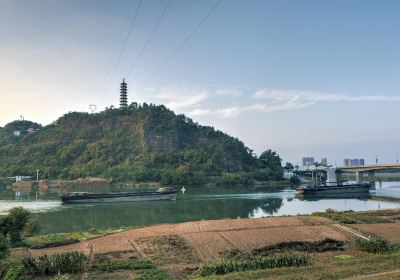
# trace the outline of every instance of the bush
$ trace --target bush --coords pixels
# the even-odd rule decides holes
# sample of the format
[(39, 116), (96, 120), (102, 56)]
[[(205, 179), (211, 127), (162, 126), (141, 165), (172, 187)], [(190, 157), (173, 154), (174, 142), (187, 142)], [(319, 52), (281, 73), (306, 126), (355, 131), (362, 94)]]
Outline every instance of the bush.
[(35, 234), (39, 233), (40, 229), (40, 225), (38, 220), (29, 220), (26, 224), (25, 228), (23, 230), (23, 235), (26, 236), (31, 236)]
[(294, 176), (290, 178), (289, 181), (292, 187), (293, 186), (297, 186), (301, 185), (301, 180), (298, 178), (300, 177)]
[(164, 271), (157, 269), (153, 269), (145, 271), (143, 274), (142, 274), (134, 278), (136, 280), (174, 280), (175, 278), (171, 276), (167, 273)]
[(33, 275), (37, 274), (48, 275), (59, 273), (76, 273), (82, 271), (84, 268), (86, 257), (83, 253), (77, 252), (71, 252), (67, 253), (62, 253), (49, 256), (46, 255), (38, 257), (37, 259), (30, 257), (26, 257), (22, 258), (22, 264), (25, 271), (29, 274)]
[(217, 275), (221, 275), (229, 273), (242, 271), (264, 269), (272, 268), (289, 267), (293, 267), (308, 266), (313, 264), (313, 260), (310, 256), (306, 255), (294, 254), (286, 254), (284, 255), (278, 255), (274, 256), (255, 259), (251, 260), (233, 261), (225, 260), (217, 262), (213, 264), (206, 264), (200, 267), (199, 272), (200, 276), (207, 276), (215, 274)]
[(9, 252), (8, 244), (6, 239), (0, 232), (0, 260), (3, 259), (8, 256)]
[(390, 250), (390, 246), (388, 242), (385, 239), (379, 237), (373, 238), (369, 240), (358, 238), (354, 241), (359, 250), (364, 251), (370, 253), (384, 253), (389, 251)]

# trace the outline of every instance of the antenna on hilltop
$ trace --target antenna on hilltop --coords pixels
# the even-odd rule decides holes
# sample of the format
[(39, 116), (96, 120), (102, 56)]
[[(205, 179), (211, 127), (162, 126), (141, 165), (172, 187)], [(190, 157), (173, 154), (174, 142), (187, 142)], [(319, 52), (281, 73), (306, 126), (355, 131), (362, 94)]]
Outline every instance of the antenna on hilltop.
[(90, 109), (91, 113), (95, 113), (95, 112), (97, 109), (97, 105), (95, 104), (90, 104), (89, 107), (89, 111)]

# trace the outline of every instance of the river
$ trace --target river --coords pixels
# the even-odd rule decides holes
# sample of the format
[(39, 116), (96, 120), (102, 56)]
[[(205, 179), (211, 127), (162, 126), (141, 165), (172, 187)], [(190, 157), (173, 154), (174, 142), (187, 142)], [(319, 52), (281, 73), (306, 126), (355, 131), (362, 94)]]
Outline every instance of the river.
[(157, 201), (151, 202), (86, 204), (82, 205), (63, 205), (57, 198), (57, 194), (51, 193), (39, 194), (14, 192), (10, 189), (0, 189), (0, 214), (5, 214), (11, 207), (22, 206), (31, 210), (40, 223), (42, 233), (48, 233), (82, 231), (94, 228), (99, 229), (115, 228), (123, 226), (144, 226), (158, 224), (201, 220), (231, 218), (253, 218), (269, 216), (308, 214), (317, 211), (323, 211), (329, 208), (340, 210), (352, 210), (357, 211), (396, 208), (400, 207), (400, 182), (382, 182), (381, 188), (378, 184), (375, 190), (371, 190), (369, 194), (359, 195), (349, 195), (322, 197), (314, 197), (306, 198), (297, 196), (295, 191), (288, 188), (275, 188), (270, 186), (254, 187), (215, 187), (211, 188), (199, 187), (186, 187), (186, 193), (179, 193), (176, 201)]

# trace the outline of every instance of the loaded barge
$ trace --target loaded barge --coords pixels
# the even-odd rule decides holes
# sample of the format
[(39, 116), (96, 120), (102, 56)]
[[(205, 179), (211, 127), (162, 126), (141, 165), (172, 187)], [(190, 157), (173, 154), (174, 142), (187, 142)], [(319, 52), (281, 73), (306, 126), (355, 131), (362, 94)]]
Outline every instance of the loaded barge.
[(303, 194), (333, 194), (354, 193), (368, 193), (370, 189), (370, 184), (368, 183), (359, 183), (355, 184), (347, 184), (332, 186), (328, 186), (324, 185), (320, 186), (308, 186), (296, 188), (296, 192)]
[(84, 192), (75, 192), (67, 194), (61, 196), (62, 203), (94, 203), (117, 202), (129, 202), (148, 201), (171, 200), (175, 200), (177, 195), (177, 191), (172, 188), (166, 187), (168, 188), (161, 188), (155, 191), (131, 192), (124, 192), (102, 193), (97, 193), (99, 194)]
[(327, 175), (327, 179), (325, 183), (317, 186), (310, 186), (300, 187), (296, 188), (296, 191), (301, 194), (336, 194), (357, 193), (368, 193), (372, 185), (369, 183), (361, 183), (363, 182), (355, 183), (345, 184), (341, 181), (338, 180), (336, 168), (329, 168), (329, 166), (326, 170)]

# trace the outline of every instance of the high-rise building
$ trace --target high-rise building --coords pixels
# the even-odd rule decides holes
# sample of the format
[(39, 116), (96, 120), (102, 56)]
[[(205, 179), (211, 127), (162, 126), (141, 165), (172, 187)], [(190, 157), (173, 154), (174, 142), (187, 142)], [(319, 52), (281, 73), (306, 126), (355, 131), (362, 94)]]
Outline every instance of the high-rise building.
[(314, 165), (315, 163), (314, 157), (303, 157), (302, 160), (302, 164), (303, 166), (307, 166)]
[(320, 164), (323, 166), (327, 166), (328, 164), (327, 158), (321, 158), (321, 160)]
[(124, 78), (123, 81), (120, 86), (120, 108), (126, 108), (128, 106), (127, 97), (127, 82), (126, 84)]
[(345, 167), (346, 166), (363, 166), (364, 164), (364, 159), (344, 159), (343, 163)]

